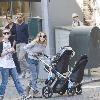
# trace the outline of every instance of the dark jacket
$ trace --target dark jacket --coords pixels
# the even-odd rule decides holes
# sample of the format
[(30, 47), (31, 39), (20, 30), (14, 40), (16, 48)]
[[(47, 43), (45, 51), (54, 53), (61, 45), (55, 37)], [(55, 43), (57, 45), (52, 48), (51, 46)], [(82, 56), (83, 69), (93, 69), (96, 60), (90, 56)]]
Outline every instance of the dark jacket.
[(15, 39), (17, 44), (20, 43), (28, 43), (28, 36), (29, 38), (28, 30), (28, 26), (24, 21), (21, 25), (17, 24), (16, 25), (16, 35)]

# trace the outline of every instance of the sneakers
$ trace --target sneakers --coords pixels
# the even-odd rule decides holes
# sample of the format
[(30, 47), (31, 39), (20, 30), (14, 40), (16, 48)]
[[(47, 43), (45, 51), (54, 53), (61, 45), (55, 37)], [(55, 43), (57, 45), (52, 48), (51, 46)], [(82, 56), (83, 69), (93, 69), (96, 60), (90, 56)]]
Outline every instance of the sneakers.
[(41, 98), (42, 97), (38, 90), (33, 90), (33, 98)]
[(4, 96), (0, 96), (0, 100), (3, 100)]
[(27, 99), (31, 98), (31, 94), (30, 96), (29, 94), (31, 87), (29, 86), (27, 86), (25, 92), (26, 90), (26, 97)]
[(26, 72), (25, 74), (25, 78), (29, 78), (31, 75), (31, 73), (30, 72)]
[(19, 99), (17, 100), (27, 100), (25, 95), (21, 95)]
[(18, 75), (20, 79), (21, 78), (28, 78), (32, 75), (28, 72), (24, 72)]

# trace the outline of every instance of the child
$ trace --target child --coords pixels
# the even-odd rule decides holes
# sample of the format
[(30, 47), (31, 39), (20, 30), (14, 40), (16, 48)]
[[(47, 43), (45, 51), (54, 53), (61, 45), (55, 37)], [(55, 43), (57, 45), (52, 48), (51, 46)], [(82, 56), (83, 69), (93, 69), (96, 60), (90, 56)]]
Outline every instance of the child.
[(1, 42), (0, 43), (0, 66), (1, 70), (2, 80), (0, 87), (0, 100), (3, 100), (5, 92), (6, 86), (8, 82), (9, 73), (13, 79), (15, 86), (19, 94), (23, 99), (24, 100), (25, 100), (24, 91), (20, 82), (19, 83), (18, 74), (16, 70), (16, 67), (13, 60), (12, 55), (13, 52), (15, 52), (14, 48), (10, 46), (12, 45), (9, 41), (9, 39), (10, 35), (11, 35), (9, 30), (8, 29), (4, 29), (2, 33), (3, 33), (3, 38)]
[(83, 26), (83, 24), (80, 20), (78, 14), (74, 13), (72, 15), (72, 27)]
[(30, 70), (32, 74), (32, 79), (29, 83), (29, 84), (26, 89), (26, 92), (27, 98), (30, 97), (29, 94), (30, 89), (34, 90), (33, 91), (33, 97), (37, 97), (36, 96), (39, 92), (37, 88), (37, 81), (39, 70), (39, 62), (37, 58), (34, 56), (44, 52), (45, 49), (47, 44), (47, 37), (45, 33), (41, 32), (39, 32), (36, 37), (31, 43), (27, 44), (24, 48), (27, 52), (28, 53), (28, 57), (27, 61), (29, 65)]

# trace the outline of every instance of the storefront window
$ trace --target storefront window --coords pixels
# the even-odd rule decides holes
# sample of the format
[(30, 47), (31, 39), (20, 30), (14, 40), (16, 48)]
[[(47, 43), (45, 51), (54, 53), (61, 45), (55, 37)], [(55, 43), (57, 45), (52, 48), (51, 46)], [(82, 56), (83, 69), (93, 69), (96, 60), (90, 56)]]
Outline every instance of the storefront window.
[(12, 18), (15, 18), (16, 14), (22, 12), (20, 13), (24, 13), (26, 19), (29, 15), (29, 1), (19, 0), (18, 1), (16, 0), (15, 1), (11, 0), (12, 1), (9, 0), (8, 1), (4, 1), (6, 2), (2, 1), (0, 3), (0, 27), (3, 27), (5, 23), (5, 19), (4, 21), (5, 17), (6, 14), (10, 14), (14, 17)]

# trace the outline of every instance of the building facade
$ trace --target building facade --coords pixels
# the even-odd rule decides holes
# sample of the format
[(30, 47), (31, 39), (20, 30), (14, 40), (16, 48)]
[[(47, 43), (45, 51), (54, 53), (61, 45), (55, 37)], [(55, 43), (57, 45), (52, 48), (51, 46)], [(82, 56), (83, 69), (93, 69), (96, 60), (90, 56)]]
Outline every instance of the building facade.
[[(55, 35), (54, 30), (56, 26), (71, 26), (72, 22), (72, 13), (74, 13), (74, 12), (78, 14), (80, 19), (85, 22), (89, 25), (88, 20), (93, 18), (91, 17), (93, 12), (92, 5), (93, 7), (93, 2), (97, 0), (4, 0), (0, 0), (0, 18), (6, 14), (7, 13), (11, 13), (9, 14), (15, 15), (19, 12), (21, 12), (25, 14), (27, 20), (28, 17), (33, 17), (40, 16), (38, 17), (42, 18), (42, 23), (43, 31), (46, 31), (48, 34), (49, 43), (48, 41), (49, 46), (48, 46), (50, 51), (50, 55), (56, 54), (55, 53)], [(0, 26), (2, 26), (1, 23)]]

